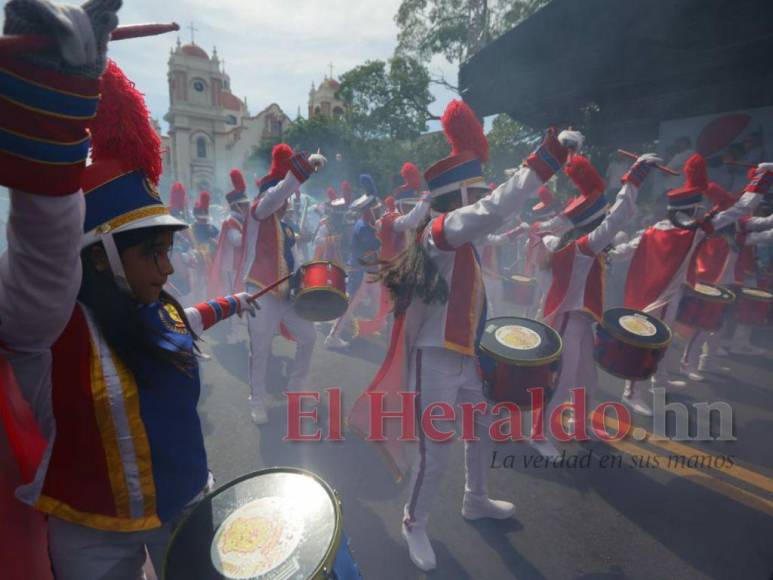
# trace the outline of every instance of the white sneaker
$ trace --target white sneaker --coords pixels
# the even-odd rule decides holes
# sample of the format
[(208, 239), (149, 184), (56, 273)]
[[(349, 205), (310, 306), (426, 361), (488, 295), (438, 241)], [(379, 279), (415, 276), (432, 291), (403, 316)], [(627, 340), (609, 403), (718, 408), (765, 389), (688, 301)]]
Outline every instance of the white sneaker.
[(648, 403), (644, 401), (641, 395), (636, 392), (631, 393), (624, 393), (622, 399), (624, 403), (631, 407), (632, 411), (640, 415), (647, 416), (652, 416), (652, 410)]
[(268, 418), (266, 410), (264, 404), (261, 402), (250, 398), (250, 415), (252, 420), (255, 425), (263, 425), (268, 423)]
[(325, 348), (330, 349), (345, 349), (349, 347), (350, 343), (344, 340), (337, 336), (332, 335), (328, 335), (324, 340), (324, 344)]
[(410, 530), (405, 523), (401, 524), (401, 533), (407, 544), (410, 558), (416, 567), (423, 571), (427, 572), (436, 568), (436, 557), (430, 541), (423, 526), (414, 525)]
[(704, 382), (707, 378), (697, 370), (695, 371), (690, 371), (687, 375), (690, 380), (696, 382)]
[(486, 495), (476, 495), (471, 493), (465, 492), (463, 499), (462, 510), (462, 516), (468, 520), (475, 520), (484, 518), (488, 518), (501, 520), (510, 518), (514, 514), (515, 506), (510, 502), (499, 500), (492, 500)]

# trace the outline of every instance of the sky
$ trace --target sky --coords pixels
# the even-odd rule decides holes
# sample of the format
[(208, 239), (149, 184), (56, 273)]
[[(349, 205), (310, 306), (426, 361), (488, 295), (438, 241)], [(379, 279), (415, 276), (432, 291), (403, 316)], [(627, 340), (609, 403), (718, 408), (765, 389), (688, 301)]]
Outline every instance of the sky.
[[(167, 62), (170, 49), (175, 45), (178, 33), (183, 44), (191, 39), (190, 23), (194, 26), (195, 42), (210, 54), (215, 46), (231, 79), (232, 92), (241, 98), (246, 97), (251, 114), (255, 114), (275, 101), (291, 118), (295, 118), (299, 106), (304, 117), (307, 113), (309, 91), (312, 81), (318, 86), (333, 64), (333, 75), (337, 76), (368, 60), (390, 58), (396, 45), (397, 29), (393, 19), (401, 0), (217, 0), (125, 0), (119, 15), (121, 25), (151, 22), (178, 22), (182, 28), (179, 32), (156, 37), (113, 42), (110, 46), (110, 54), (145, 95), (153, 117), (161, 121), (168, 109)], [(429, 65), (433, 74), (443, 73), (452, 83), (457, 81), (456, 67), (439, 58)], [(439, 115), (447, 102), (455, 96), (446, 89), (437, 87), (432, 89), (437, 100), (429, 109)]]

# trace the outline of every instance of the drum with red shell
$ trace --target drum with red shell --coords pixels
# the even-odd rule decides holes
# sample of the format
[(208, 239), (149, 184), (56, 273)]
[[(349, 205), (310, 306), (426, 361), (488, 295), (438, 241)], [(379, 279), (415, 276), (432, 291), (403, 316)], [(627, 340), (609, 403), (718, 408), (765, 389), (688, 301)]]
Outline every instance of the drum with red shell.
[(691, 327), (711, 331), (718, 330), (722, 326), (725, 314), (729, 306), (735, 301), (736, 297), (734, 293), (725, 287), (713, 284), (703, 283), (697, 283), (694, 287), (686, 286), (680, 302), (677, 314), (677, 321)]
[(636, 310), (621, 307), (608, 310), (604, 314), (602, 323), (597, 324), (594, 355), (595, 360), (604, 370), (613, 375), (627, 380), (645, 380), (654, 374), (672, 339), (672, 332), (666, 324), (649, 314)]
[(534, 278), (515, 274), (517, 275), (511, 275), (502, 279), (503, 291), (503, 300), (513, 305), (526, 306), (530, 306), (534, 303), (536, 291), (536, 282)]
[(752, 326), (761, 326), (769, 324), (773, 318), (773, 292), (761, 288), (749, 287), (735, 287), (736, 299), (736, 303), (734, 309), (734, 318), (740, 324)]
[(490, 400), (498, 402), (512, 402), (523, 408), (531, 408), (532, 399), (529, 389), (536, 388), (544, 389), (544, 399), (546, 403), (553, 394), (560, 368), (560, 360), (563, 344), (560, 335), (550, 327), (540, 322), (528, 318), (512, 317), (498, 317), (486, 321), (479, 351), (479, 362), (483, 377), (484, 393)]
[(348, 300), (346, 292), (346, 274), (343, 268), (330, 261), (314, 261), (303, 265), (299, 269), (292, 293), (293, 306), (298, 315), (306, 320), (319, 322), (335, 320), (344, 314), (348, 305)]

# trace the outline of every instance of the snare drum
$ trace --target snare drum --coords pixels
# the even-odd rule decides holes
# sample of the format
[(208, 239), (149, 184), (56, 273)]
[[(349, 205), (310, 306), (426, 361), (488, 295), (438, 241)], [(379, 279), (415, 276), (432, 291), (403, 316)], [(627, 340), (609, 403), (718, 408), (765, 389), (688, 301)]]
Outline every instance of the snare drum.
[(536, 388), (545, 389), (545, 403), (549, 400), (554, 391), (560, 368), (560, 359), (563, 346), (561, 337), (549, 326), (528, 318), (512, 317), (498, 317), (486, 321), (480, 344), (479, 360), (484, 382), (484, 393), (490, 400), (498, 402), (512, 402), (523, 408), (531, 408), (531, 396), (527, 389)]
[(164, 576), (167, 580), (262, 579), (324, 579), (353, 580), (361, 577), (342, 529), (342, 513), (339, 500), (330, 486), (313, 473), (295, 468), (270, 468), (240, 477), (202, 500), (182, 522), (172, 535), (164, 564)]
[(596, 325), (596, 335), (594, 357), (597, 363), (610, 374), (627, 380), (642, 380), (651, 377), (657, 369), (658, 364), (665, 354), (672, 339), (672, 332), (664, 322), (644, 312), (626, 308), (614, 308), (604, 312), (603, 323)]
[(330, 261), (313, 261), (301, 266), (298, 273), (298, 284), (293, 290), (292, 297), (294, 309), (301, 318), (311, 321), (320, 322), (335, 320), (344, 314), (348, 305), (348, 301), (346, 293), (346, 274), (343, 268)]
[(735, 290), (737, 299), (734, 311), (734, 316), (737, 322), (744, 325), (755, 326), (763, 326), (769, 323), (773, 306), (773, 295), (770, 291), (759, 288), (749, 287), (736, 287)]
[(511, 275), (502, 279), (503, 289), (503, 300), (513, 305), (530, 306), (535, 302), (536, 284), (536, 279), (521, 275)]
[(676, 320), (690, 327), (713, 331), (721, 328), (726, 310), (735, 301), (735, 294), (723, 286), (705, 283), (697, 283), (694, 287), (686, 286), (678, 308)]

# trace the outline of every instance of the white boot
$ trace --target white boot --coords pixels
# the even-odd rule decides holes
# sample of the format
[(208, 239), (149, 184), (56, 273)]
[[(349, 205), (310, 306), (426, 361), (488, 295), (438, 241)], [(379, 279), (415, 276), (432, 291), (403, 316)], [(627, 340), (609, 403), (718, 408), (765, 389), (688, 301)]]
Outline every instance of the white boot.
[(255, 425), (263, 425), (268, 423), (268, 418), (264, 403), (259, 397), (249, 397), (250, 411), (250, 415), (252, 420)]
[(486, 494), (480, 495), (465, 492), (462, 507), (462, 514), (465, 519), (474, 520), (485, 518), (498, 519), (508, 519), (514, 514), (515, 508), (514, 504), (506, 501), (490, 499)]
[(401, 533), (407, 544), (410, 558), (416, 567), (423, 571), (427, 572), (436, 568), (436, 557), (430, 541), (426, 533), (426, 527), (414, 523), (410, 528), (403, 522), (401, 526)]
[(648, 403), (643, 398), (639, 391), (641, 390), (633, 387), (630, 381), (626, 381), (626, 383), (622, 398), (622, 401), (626, 404), (631, 407), (632, 411), (643, 416), (652, 416), (652, 410)]

